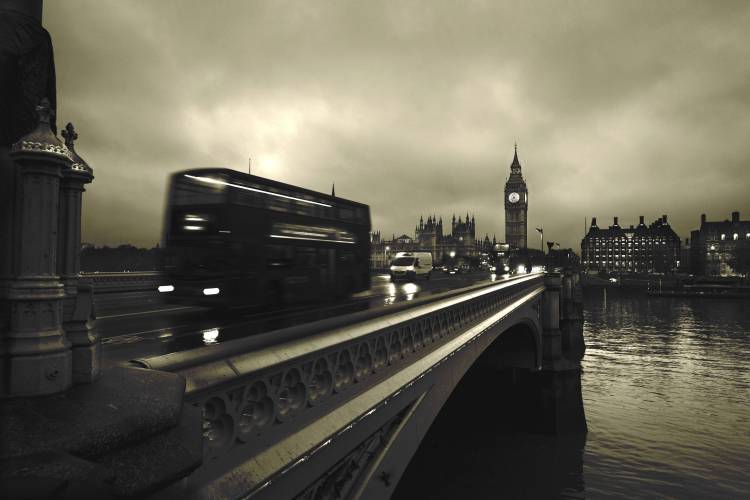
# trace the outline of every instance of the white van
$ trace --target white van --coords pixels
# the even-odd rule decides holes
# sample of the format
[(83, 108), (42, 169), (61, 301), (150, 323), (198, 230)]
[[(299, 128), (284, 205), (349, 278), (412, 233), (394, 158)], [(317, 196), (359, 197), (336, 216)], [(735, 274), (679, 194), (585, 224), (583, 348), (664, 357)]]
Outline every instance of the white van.
[(390, 270), (390, 275), (391, 281), (402, 279), (412, 281), (422, 277), (429, 280), (433, 266), (432, 256), (430, 252), (398, 252), (391, 263)]

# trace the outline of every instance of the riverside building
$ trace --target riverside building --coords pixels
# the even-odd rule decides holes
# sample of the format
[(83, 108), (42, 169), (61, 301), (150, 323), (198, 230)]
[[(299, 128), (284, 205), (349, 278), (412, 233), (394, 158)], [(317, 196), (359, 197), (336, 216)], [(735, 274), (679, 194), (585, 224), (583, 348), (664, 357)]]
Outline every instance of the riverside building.
[(644, 216), (640, 216), (640, 220), (638, 226), (621, 227), (616, 216), (612, 225), (603, 229), (598, 227), (596, 217), (592, 218), (591, 226), (581, 243), (581, 258), (584, 268), (589, 271), (648, 272), (669, 272), (675, 270), (679, 265), (681, 240), (668, 223), (666, 214), (647, 226), (644, 221)]
[(741, 221), (739, 211), (731, 213), (731, 220), (718, 221), (714, 222), (706, 220), (706, 215), (702, 213), (700, 229), (691, 232), (690, 247), (691, 270), (695, 275), (716, 276), (733, 276), (750, 274), (750, 220)]

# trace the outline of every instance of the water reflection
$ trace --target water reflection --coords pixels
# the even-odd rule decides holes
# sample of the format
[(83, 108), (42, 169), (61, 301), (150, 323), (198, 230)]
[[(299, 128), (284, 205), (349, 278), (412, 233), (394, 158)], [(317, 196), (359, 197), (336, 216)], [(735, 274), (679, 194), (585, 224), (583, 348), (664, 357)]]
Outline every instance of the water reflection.
[(384, 305), (390, 305), (396, 302), (398, 294), (400, 293), (404, 295), (405, 300), (409, 301), (414, 299), (420, 290), (419, 285), (409, 282), (399, 285), (392, 283), (388, 283), (385, 290)]
[(750, 461), (750, 438), (746, 431), (750, 422), (750, 380), (746, 359), (750, 351), (750, 319), (744, 312), (748, 304), (739, 300), (718, 300), (649, 297), (641, 292), (616, 289), (586, 289), (585, 294), (585, 333), (587, 345), (583, 380), (584, 396), (591, 433), (585, 456), (587, 487), (592, 496), (627, 496), (638, 490), (644, 496), (691, 498), (712, 498), (746, 496), (750, 490), (750, 481), (744, 470)]
[(402, 289), (405, 294), (406, 301), (409, 301), (413, 299), (418, 291), (420, 290), (419, 286), (413, 283), (407, 283), (403, 285)]
[(394, 303), (396, 299), (396, 295), (397, 289), (395, 283), (388, 283), (386, 287), (386, 295), (384, 299), (384, 305), (390, 305)]
[(166, 340), (171, 338), (175, 335), (174, 334), (171, 329), (167, 328), (165, 328), (158, 334), (157, 339), (160, 340)]

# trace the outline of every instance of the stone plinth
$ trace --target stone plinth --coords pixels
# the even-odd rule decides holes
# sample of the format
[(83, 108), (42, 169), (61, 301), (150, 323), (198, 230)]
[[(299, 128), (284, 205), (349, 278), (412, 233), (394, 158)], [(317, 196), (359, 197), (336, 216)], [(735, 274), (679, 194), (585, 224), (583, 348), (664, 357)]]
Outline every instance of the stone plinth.
[(0, 490), (25, 495), (31, 493), (82, 498), (139, 497), (173, 485), (202, 463), (202, 432), (200, 411), (193, 407), (183, 407), (185, 381), (181, 376), (169, 373), (120, 367), (110, 370), (96, 383), (76, 386), (64, 393), (45, 397), (4, 400), (0, 414)]
[(12, 146), (10, 156), (15, 165), (16, 177), (14, 196), (13, 239), (10, 246), (11, 275), (4, 290), (7, 303), (8, 326), (3, 339), (6, 362), (2, 375), (2, 390), (4, 395), (14, 396), (50, 394), (64, 390), (72, 385), (72, 374), (70, 345), (62, 330), (62, 302), (64, 291), (57, 272), (59, 194), (62, 171), (71, 165), (71, 155), (50, 130), (50, 103), (45, 99), (37, 108), (39, 119), (38, 127)]

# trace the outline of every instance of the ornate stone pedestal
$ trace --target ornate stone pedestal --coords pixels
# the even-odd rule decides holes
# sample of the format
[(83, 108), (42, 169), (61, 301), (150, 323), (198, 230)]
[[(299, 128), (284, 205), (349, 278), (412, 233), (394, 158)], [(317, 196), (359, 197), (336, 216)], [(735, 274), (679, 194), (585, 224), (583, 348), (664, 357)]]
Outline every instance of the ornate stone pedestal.
[(72, 345), (73, 383), (89, 383), (99, 378), (101, 374), (100, 360), (101, 354), (101, 344), (95, 325), (95, 317), (92, 285), (80, 283), (80, 255), (82, 198), (84, 186), (93, 180), (93, 170), (77, 153), (74, 144), (78, 136), (72, 124), (68, 123), (62, 133), (66, 146), (70, 152), (72, 160), (71, 167), (62, 171), (63, 178), (61, 185), (58, 250), (58, 268), (65, 291), (63, 326), (68, 340)]
[(15, 164), (16, 180), (14, 196), (13, 243), (11, 250), (12, 275), (5, 292), (9, 319), (4, 341), (7, 368), (4, 372), (3, 394), (13, 396), (26, 396), (57, 393), (72, 386), (72, 366), (70, 345), (62, 330), (62, 303), (64, 289), (56, 272), (57, 263), (59, 192), (63, 169), (69, 168), (71, 161), (70, 153), (51, 132), (49, 124), (51, 111), (46, 99), (37, 108), (39, 123), (36, 129), (19, 140), (11, 149), (11, 158)]

